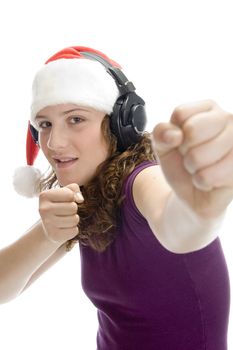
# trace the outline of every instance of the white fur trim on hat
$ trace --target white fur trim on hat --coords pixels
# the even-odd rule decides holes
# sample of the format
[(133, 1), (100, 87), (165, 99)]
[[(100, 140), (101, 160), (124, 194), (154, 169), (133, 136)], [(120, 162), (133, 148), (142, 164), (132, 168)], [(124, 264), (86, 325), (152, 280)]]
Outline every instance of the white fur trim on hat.
[(15, 171), (13, 178), (13, 185), (17, 193), (26, 197), (33, 198), (31, 197), (38, 196), (39, 192), (39, 186), (40, 180), (42, 175), (40, 170), (32, 166), (21, 166), (23, 167), (18, 167)]
[(119, 95), (119, 91), (114, 80), (106, 70), (99, 62), (88, 59), (78, 58), (80, 59), (59, 59), (44, 65), (37, 73), (34, 80), (32, 90), (31, 121), (36, 128), (35, 121), (35, 117), (38, 112), (46, 106), (67, 103), (72, 103), (83, 106), (88, 106), (100, 110), (109, 114), (112, 112), (114, 104)]

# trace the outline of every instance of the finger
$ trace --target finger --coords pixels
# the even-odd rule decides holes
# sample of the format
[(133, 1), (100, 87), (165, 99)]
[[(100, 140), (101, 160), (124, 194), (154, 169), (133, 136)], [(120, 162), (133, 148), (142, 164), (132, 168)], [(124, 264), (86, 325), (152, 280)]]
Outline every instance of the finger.
[(74, 194), (74, 201), (78, 203), (80, 203), (84, 201), (84, 199), (80, 190), (80, 187), (75, 183), (71, 184), (70, 184), (66, 186), (68, 188), (72, 190)]
[(83, 196), (81, 192), (78, 192), (74, 193), (74, 201), (77, 203), (82, 203), (84, 200)]
[(72, 237), (70, 236), (74, 237), (79, 233), (79, 229), (77, 225), (76, 226), (69, 228), (62, 228), (60, 229), (61, 235), (63, 238), (66, 234), (67, 237)]
[(177, 127), (170, 123), (159, 123), (154, 129), (151, 136), (152, 136), (152, 145), (155, 152), (158, 156), (159, 157), (161, 157), (180, 145), (182, 143), (183, 137), (183, 133), (181, 129)]
[(80, 188), (78, 184), (74, 183), (72, 183), (64, 187), (67, 188), (68, 188), (74, 192), (80, 192)]
[(70, 189), (66, 187), (62, 187), (64, 188), (56, 188), (44, 191), (40, 193), (39, 198), (41, 200), (47, 200), (55, 203), (58, 202), (70, 202), (74, 201), (74, 192)]
[(71, 228), (77, 226), (79, 222), (79, 217), (76, 213), (76, 215), (68, 216), (55, 216), (55, 223), (56, 221), (55, 227), (58, 228)]
[(78, 206), (76, 202), (61, 202), (57, 203), (49, 202), (48, 208), (47, 211), (49, 211), (53, 214), (59, 216), (66, 216), (75, 215), (78, 211)]
[(55, 242), (64, 241), (65, 237), (67, 237), (67, 240), (73, 238), (71, 237), (75, 237), (79, 232), (79, 229), (77, 225), (73, 226), (75, 227), (65, 228), (54, 229), (52, 237), (49, 234), (49, 239), (51, 239)]
[(232, 174), (233, 172), (233, 150), (225, 156), (222, 160), (215, 164), (199, 171), (194, 175), (192, 177), (192, 181), (194, 185), (198, 188), (202, 189), (203, 188), (215, 188), (231, 186), (232, 188), (233, 184)]
[(214, 111), (210, 112), (205, 112), (197, 114), (183, 123), (182, 129), (184, 134), (184, 139), (182, 144), (179, 148), (180, 153), (183, 155), (192, 147), (202, 143), (216, 136), (223, 131), (227, 124), (229, 119), (228, 113), (221, 111), (221, 115), (219, 111)]
[(211, 111), (210, 110), (217, 106), (215, 102), (211, 100), (202, 100), (204, 101), (199, 101), (186, 104), (183, 104), (177, 107), (176, 107), (171, 116), (170, 122), (180, 127), (182, 126), (185, 121), (186, 121), (192, 116), (199, 113)]
[(192, 148), (188, 151), (184, 157), (184, 165), (186, 169), (190, 174), (194, 174), (199, 170), (206, 167), (218, 162), (226, 156), (233, 148), (233, 137), (232, 139), (233, 131), (233, 122), (229, 127), (225, 128), (222, 133), (221, 133), (216, 137), (210, 141), (202, 144), (199, 146)]

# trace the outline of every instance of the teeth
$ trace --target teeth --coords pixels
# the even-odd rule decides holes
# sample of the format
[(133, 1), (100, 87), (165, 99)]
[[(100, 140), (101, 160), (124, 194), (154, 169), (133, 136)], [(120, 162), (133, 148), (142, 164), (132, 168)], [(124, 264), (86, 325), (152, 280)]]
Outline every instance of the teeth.
[(72, 160), (76, 159), (78, 158), (65, 158), (63, 159), (57, 159), (58, 162), (68, 162)]

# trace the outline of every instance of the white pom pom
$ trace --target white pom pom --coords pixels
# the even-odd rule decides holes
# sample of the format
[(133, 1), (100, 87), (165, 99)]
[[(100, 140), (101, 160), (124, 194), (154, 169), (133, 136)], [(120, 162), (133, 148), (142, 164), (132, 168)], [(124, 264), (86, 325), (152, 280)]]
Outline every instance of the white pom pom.
[(13, 185), (17, 193), (26, 197), (32, 198), (30, 197), (38, 196), (39, 192), (39, 183), (42, 175), (40, 170), (31, 166), (23, 166), (16, 169), (13, 178)]

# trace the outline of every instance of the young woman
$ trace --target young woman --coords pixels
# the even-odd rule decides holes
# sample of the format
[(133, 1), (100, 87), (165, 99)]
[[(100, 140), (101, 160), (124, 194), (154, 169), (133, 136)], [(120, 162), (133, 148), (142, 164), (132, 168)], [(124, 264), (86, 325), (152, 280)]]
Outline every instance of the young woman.
[[(17, 241), (0, 251), (0, 299), (3, 304), (18, 295), (78, 242), (81, 256), (83, 290), (98, 309), (99, 327), (97, 337), (97, 350), (114, 350), (133, 349), (226, 350), (230, 296), (228, 271), (218, 235), (218, 231), (226, 210), (233, 197), (233, 143), (232, 139), (233, 115), (222, 110), (214, 101), (207, 100), (179, 106), (173, 112), (169, 123), (159, 123), (150, 135), (144, 131), (146, 120), (144, 101), (135, 94), (135, 88), (122, 72), (118, 64), (99, 51), (83, 47), (71, 47), (60, 51), (50, 58), (37, 74), (34, 80), (30, 123), (27, 138), (27, 168), (18, 170), (14, 181), (17, 192), (30, 196), (39, 193), (39, 209), (41, 220), (31, 228)], [(32, 166), (40, 148), (51, 166), (50, 173), (42, 175)]]

